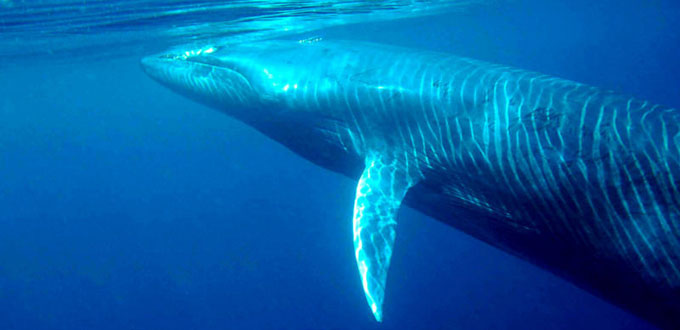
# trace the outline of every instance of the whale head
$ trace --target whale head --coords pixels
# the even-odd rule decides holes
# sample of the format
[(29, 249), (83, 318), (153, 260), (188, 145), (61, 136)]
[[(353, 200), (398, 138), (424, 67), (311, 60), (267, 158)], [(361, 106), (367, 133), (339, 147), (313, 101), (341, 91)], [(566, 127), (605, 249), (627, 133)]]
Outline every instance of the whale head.
[(329, 81), (323, 82), (324, 71), (332, 69), (327, 66), (321, 66), (322, 70), (309, 70), (309, 63), (319, 59), (321, 54), (313, 46), (300, 53), (300, 47), (306, 46), (297, 41), (282, 41), (263, 41), (232, 45), (213, 46), (189, 50), (172, 51), (143, 58), (141, 62), (143, 70), (155, 80), (175, 91), (199, 102), (208, 105), (239, 119), (251, 121), (273, 116), (282, 111), (314, 110), (321, 111), (324, 109), (310, 101), (310, 96), (333, 87), (333, 82)]
[(352, 62), (346, 58), (347, 48), (336, 44), (324, 45), (318, 42), (303, 41), (271, 40), (231, 45), (213, 46), (190, 50), (171, 51), (143, 58), (141, 62), (143, 70), (152, 78), (176, 92), (215, 109), (247, 124), (313, 162), (334, 171), (354, 176), (359, 174), (364, 162), (356, 156), (360, 151), (360, 133), (346, 121), (348, 117), (347, 98), (338, 96), (352, 88), (350, 76), (357, 61)]

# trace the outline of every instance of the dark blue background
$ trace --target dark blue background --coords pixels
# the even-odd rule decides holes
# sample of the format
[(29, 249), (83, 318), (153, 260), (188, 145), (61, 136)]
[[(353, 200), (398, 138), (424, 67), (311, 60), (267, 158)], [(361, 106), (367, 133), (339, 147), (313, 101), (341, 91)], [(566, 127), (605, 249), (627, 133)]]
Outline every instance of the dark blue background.
[[(650, 327), (647, 323), (545, 272), (406, 208), (400, 212), (400, 225), (387, 291), (384, 324), (376, 324), (364, 299), (351, 245), (351, 217), (355, 182), (316, 167), (241, 124), (165, 90), (145, 76), (138, 66), (139, 53), (128, 58), (82, 63), (19, 65), (5, 64), (0, 70), (0, 329), (125, 329), (356, 328), (567, 329), (634, 329)], [(672, 106), (680, 107), (680, 22), (680, 7), (672, 1), (577, 1), (512, 1), (472, 7), (452, 15), (338, 28), (318, 34), (327, 38), (362, 39), (443, 51), (542, 72), (623, 92)]]

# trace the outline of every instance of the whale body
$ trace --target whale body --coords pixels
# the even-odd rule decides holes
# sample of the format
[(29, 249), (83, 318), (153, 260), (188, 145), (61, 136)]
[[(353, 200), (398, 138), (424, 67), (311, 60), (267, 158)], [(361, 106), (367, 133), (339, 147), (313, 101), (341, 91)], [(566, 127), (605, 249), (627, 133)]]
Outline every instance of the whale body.
[(143, 68), (154, 79), (184, 95), (211, 106), (247, 124), (320, 166), (358, 180), (352, 223), (356, 260), (367, 301), (376, 319), (381, 321), (386, 278), (396, 234), (397, 213), (402, 203), (503, 250), (546, 269), (599, 296), (662, 327), (680, 329), (680, 111), (575, 82), (451, 55), (362, 42), (314, 40), (290, 41), (274, 40), (216, 46), (144, 57)]

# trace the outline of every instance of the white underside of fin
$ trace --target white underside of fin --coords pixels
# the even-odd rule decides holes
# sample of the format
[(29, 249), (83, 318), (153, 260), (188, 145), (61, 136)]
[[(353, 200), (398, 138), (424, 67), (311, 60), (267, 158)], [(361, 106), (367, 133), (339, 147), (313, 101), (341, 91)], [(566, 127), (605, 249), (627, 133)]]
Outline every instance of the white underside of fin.
[(355, 255), (367, 301), (377, 321), (382, 321), (382, 309), (384, 298), (386, 280), (396, 234), (396, 217), (402, 200), (413, 183), (404, 167), (394, 159), (372, 152), (366, 159), (366, 167), (362, 174), (357, 187), (353, 218), (353, 236), (355, 251)]

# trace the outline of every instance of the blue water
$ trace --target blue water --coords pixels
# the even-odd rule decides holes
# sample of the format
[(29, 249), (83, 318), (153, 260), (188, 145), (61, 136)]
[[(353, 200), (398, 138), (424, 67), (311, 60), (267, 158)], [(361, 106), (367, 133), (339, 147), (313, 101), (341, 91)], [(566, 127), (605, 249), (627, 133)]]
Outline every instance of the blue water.
[[(353, 254), (350, 222), (356, 182), (317, 167), (240, 123), (168, 91), (141, 73), (138, 58), (178, 40), (163, 33), (176, 19), (153, 20), (161, 15), (148, 15), (142, 28), (137, 20), (107, 29), (48, 34), (55, 27), (29, 21), (36, 9), (20, 1), (0, 0), (0, 100), (0, 329), (582, 329), (653, 329), (648, 323), (548, 273), (411, 210), (403, 208), (387, 289), (383, 324), (376, 323), (366, 305)], [(680, 6), (675, 0), (574, 1), (498, 0), (488, 4), (476, 4), (428, 17), (419, 16), (393, 21), (368, 22), (352, 25), (313, 23), (330, 29), (312, 31), (306, 26), (301, 37), (322, 36), (327, 39), (358, 39), (447, 52), (536, 71), (615, 90), (674, 107), (680, 107)], [(173, 25), (194, 26), (201, 16), (181, 17)], [(294, 4), (279, 9), (286, 21), (304, 20), (305, 14), (285, 16)], [(264, 8), (251, 8), (251, 12), (235, 12), (234, 17), (260, 17)], [(60, 27), (76, 24), (75, 16), (63, 16)], [(147, 2), (145, 12), (161, 11), (159, 3)], [(72, 3), (77, 12), (87, 12), (88, 4)], [(89, 25), (112, 17), (108, 14), (88, 20)], [(225, 13), (206, 11), (207, 21)], [(18, 19), (19, 8), (27, 15)]]

